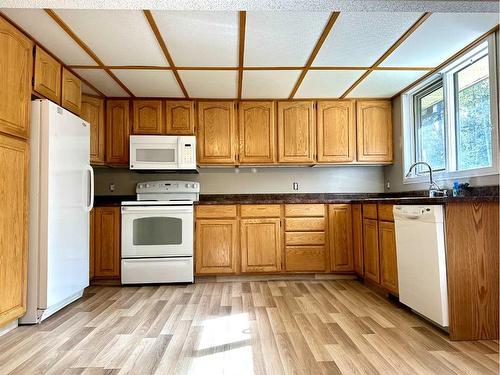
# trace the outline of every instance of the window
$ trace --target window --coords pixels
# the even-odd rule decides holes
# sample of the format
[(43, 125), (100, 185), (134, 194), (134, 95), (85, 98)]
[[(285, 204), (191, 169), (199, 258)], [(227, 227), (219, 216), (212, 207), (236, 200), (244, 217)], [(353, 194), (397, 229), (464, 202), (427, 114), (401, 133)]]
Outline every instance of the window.
[[(498, 107), (496, 88), (496, 69), (494, 35), (490, 35), (487, 41), (472, 49), (426, 81), (403, 95), (404, 137), (404, 176), (412, 163), (419, 161), (427, 162), (441, 179), (494, 174), (498, 174), (498, 147), (497, 143)], [(410, 176), (405, 178), (405, 182), (420, 182), (428, 171), (420, 166)]]

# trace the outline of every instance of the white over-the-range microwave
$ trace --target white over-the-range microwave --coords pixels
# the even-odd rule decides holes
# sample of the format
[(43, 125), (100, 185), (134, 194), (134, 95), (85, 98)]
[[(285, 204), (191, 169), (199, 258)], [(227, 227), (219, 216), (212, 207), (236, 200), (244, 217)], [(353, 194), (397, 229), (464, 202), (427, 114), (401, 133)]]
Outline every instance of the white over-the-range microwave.
[(137, 170), (151, 170), (162, 171), (179, 170), (183, 171), (196, 170), (196, 136), (160, 136), (138, 135), (134, 135), (130, 137), (130, 169)]

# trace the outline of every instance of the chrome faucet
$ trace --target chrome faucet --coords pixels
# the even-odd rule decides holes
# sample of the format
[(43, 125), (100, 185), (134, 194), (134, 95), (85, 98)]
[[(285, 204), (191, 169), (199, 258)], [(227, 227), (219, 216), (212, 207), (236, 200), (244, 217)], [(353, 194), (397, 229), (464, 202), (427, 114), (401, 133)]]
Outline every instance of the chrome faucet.
[(447, 191), (446, 189), (442, 189), (434, 182), (433, 177), (433, 173), (432, 168), (428, 163), (420, 161), (421, 162), (416, 162), (411, 165), (405, 177), (409, 177), (413, 169), (418, 165), (423, 165), (427, 167), (429, 171), (429, 178), (430, 182), (429, 191), (429, 197), (446, 197), (447, 195)]

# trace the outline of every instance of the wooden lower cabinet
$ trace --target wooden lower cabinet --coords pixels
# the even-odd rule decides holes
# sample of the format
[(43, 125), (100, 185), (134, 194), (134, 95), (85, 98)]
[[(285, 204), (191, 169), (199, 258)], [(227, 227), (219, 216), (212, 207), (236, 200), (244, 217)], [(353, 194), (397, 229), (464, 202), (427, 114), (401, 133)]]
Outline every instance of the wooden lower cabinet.
[(235, 219), (201, 219), (196, 221), (196, 250), (195, 254), (196, 270), (196, 274), (228, 274), (237, 272), (238, 231), (238, 221)]
[(0, 327), (23, 315), (26, 310), (28, 239), (28, 206), (29, 146), (27, 142), (0, 133), (0, 252)]
[(352, 216), (352, 223), (353, 245), (353, 249), (354, 271), (358, 276), (363, 277), (364, 275), (364, 262), (363, 239), (363, 228), (362, 205), (360, 204), (351, 204)]
[(396, 248), (395, 231), (395, 227), (394, 222), (379, 221), (378, 225), (380, 260), (380, 284), (390, 292), (397, 295), (398, 293), (398, 283), (397, 260)]
[(257, 219), (242, 219), (240, 224), (241, 252), (241, 272), (279, 272), (281, 269), (281, 245), (280, 222), (280, 218), (261, 218)]
[(92, 213), (91, 246), (91, 264), (90, 269), (93, 270), (93, 278), (99, 279), (114, 279), (120, 277), (120, 238), (121, 228), (120, 207), (95, 207)]
[(326, 272), (326, 252), (324, 246), (286, 246), (285, 251), (285, 263), (286, 271), (293, 272)]
[(352, 234), (352, 223), (351, 204), (333, 204), (328, 206), (329, 224), (330, 263), (330, 271), (347, 272), (352, 272), (354, 269), (354, 260)]
[(370, 280), (376, 283), (380, 283), (379, 247), (378, 226), (378, 222), (374, 219), (368, 219), (364, 218), (363, 221), (363, 234), (364, 256), (364, 273), (365, 278)]

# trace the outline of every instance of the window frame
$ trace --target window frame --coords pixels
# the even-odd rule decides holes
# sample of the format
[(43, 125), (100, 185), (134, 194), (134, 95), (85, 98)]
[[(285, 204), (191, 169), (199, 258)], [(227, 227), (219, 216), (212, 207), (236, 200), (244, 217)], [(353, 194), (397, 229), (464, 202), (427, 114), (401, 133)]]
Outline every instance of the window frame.
[[(406, 178), (406, 173), (411, 165), (417, 161), (416, 112), (415, 97), (420, 96), (442, 81), (445, 99), (445, 111), (444, 115), (445, 127), (445, 147), (446, 157), (444, 170), (433, 171), (436, 180), (450, 180), (500, 174), (499, 165), (499, 138), (498, 134), (499, 118), (498, 89), (497, 58), (496, 33), (492, 33), (479, 44), (466, 51), (448, 64), (438, 72), (434, 73), (425, 80), (402, 94), (402, 133), (403, 138), (402, 147), (403, 155), (402, 172), (404, 184), (428, 182), (428, 172), (414, 169), (411, 175)], [(492, 166), (465, 170), (457, 170), (456, 135), (456, 99), (454, 94), (455, 86), (454, 73), (468, 67), (488, 53), (489, 59), (490, 104), (492, 128)], [(486, 49), (482, 46), (487, 43)]]

